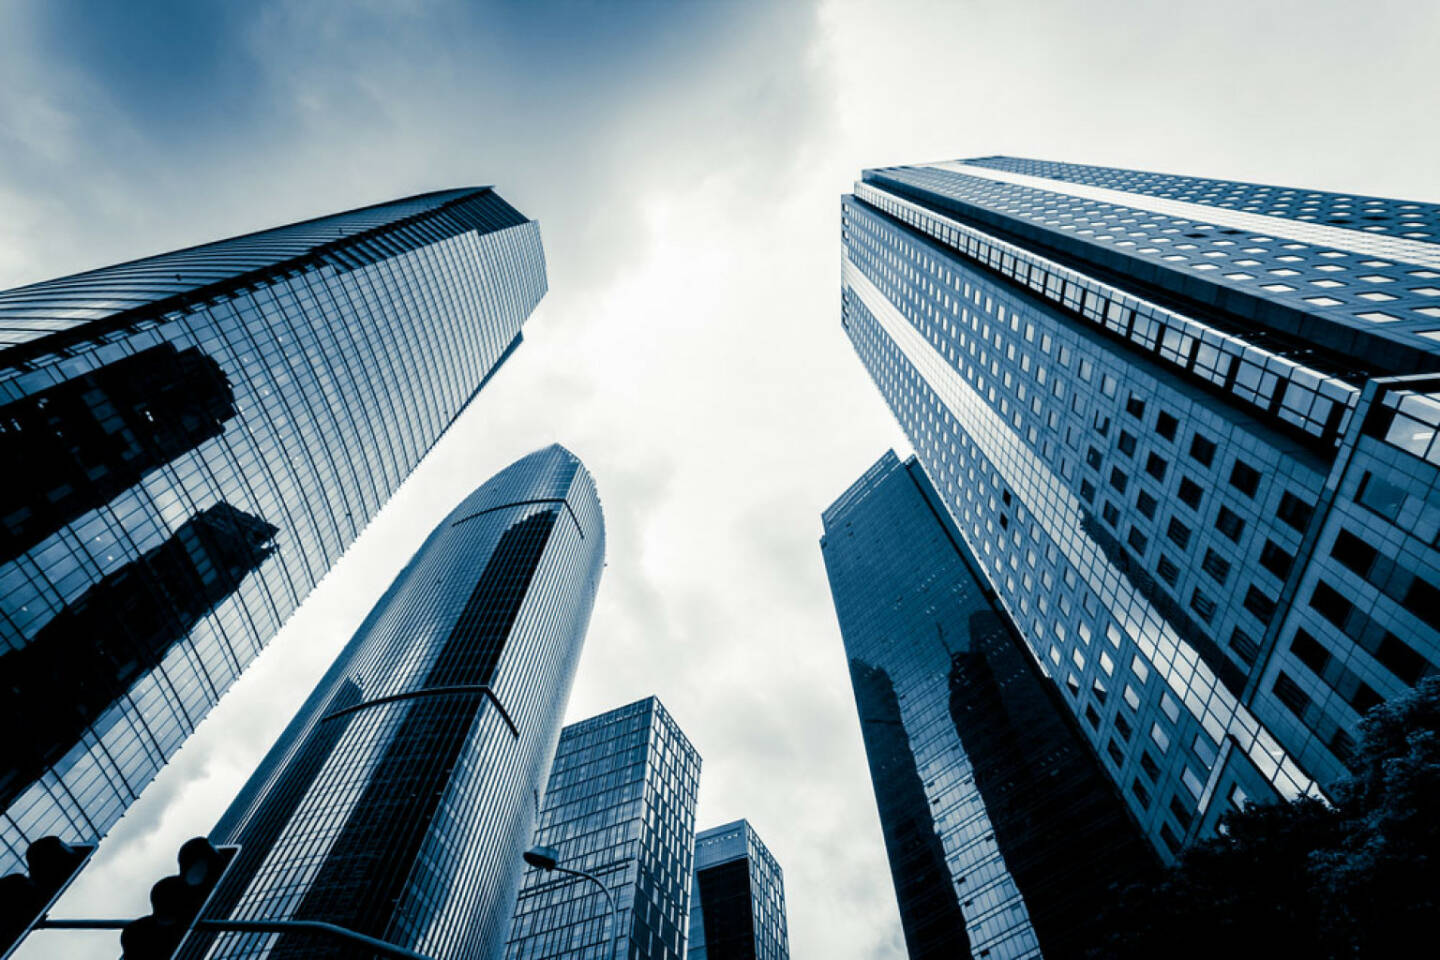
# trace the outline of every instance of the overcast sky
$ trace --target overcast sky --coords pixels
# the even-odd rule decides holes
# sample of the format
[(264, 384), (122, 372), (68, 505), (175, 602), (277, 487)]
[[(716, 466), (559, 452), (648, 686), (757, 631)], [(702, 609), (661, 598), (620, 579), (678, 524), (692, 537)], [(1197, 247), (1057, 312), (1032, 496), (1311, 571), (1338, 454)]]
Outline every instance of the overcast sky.
[[(185, 837), (207, 832), (316, 680), (420, 541), (467, 492), (525, 452), (558, 440), (580, 455), (596, 478), (606, 513), (609, 556), (568, 716), (571, 721), (657, 693), (703, 755), (699, 827), (747, 816), (784, 867), (793, 957), (897, 958), (905, 955), (845, 664), (818, 548), (819, 512), (888, 447), (908, 450), (839, 327), (839, 197), (865, 166), (1008, 154), (1440, 201), (1439, 4), (1428, 2), (1047, 3), (477, 4), (442, 2), (65, 3), (0, 0), (0, 289), (434, 188), (487, 183), (541, 224), (551, 290), (525, 327), (525, 343), (117, 827), (55, 914), (137, 916)], [(115, 957), (115, 934), (36, 933), (20, 957)]]

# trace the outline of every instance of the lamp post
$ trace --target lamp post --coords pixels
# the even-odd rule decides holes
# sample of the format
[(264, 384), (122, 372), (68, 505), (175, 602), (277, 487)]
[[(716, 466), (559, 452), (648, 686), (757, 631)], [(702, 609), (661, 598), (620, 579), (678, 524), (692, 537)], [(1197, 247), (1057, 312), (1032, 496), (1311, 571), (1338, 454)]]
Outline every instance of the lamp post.
[(620, 931), (617, 904), (610, 890), (600, 879), (590, 873), (561, 866), (558, 862), (559, 853), (556, 848), (537, 845), (522, 854), (525, 862), (537, 868), (547, 871), (553, 871), (586, 879), (597, 885), (605, 896), (611, 910), (611, 960), (617, 960), (618, 952), (618, 942)]

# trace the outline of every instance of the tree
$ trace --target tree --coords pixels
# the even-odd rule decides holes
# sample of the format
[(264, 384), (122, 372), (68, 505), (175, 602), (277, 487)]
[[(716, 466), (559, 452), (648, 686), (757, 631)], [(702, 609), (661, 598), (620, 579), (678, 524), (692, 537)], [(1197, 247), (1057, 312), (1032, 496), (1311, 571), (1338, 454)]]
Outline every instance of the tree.
[(1440, 892), (1440, 676), (1431, 675), (1407, 693), (1372, 709), (1361, 722), (1353, 774), (1334, 788), (1333, 807), (1308, 797), (1289, 803), (1255, 804), (1224, 817), (1223, 835), (1192, 845), (1154, 887), (1130, 887), (1103, 920), (1107, 940), (1089, 955), (1094, 958), (1207, 958), (1277, 957), (1354, 958), (1410, 956), (1432, 937)]

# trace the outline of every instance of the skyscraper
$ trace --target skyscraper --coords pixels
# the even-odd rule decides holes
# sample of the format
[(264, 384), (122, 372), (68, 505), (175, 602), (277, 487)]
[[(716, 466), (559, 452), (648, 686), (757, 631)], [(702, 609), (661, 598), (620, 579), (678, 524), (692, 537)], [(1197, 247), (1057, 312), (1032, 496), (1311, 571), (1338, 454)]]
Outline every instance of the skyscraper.
[(844, 324), (855, 348), (897, 417), (989, 583), (1059, 687), (1150, 837), (1166, 857), (1246, 799), (1315, 792), (1344, 775), (1360, 713), (1433, 669), (1440, 652), (1440, 487), (1440, 401), (1440, 206), (1069, 164), (990, 158), (870, 170), (842, 202)]
[(520, 326), (547, 288), (538, 228), (486, 187), (425, 194), (0, 293), (0, 457), (25, 466), (6, 481), (0, 514), (0, 725), (29, 732), (0, 746), (0, 874), (16, 868), (28, 841), (49, 833), (86, 841), (106, 832), (520, 341)]
[(747, 820), (740, 820), (698, 833), (695, 839), (695, 864), (687, 960), (789, 960), (788, 937), (782, 869)]
[[(534, 828), (538, 795), (548, 771), (603, 564), (604, 528), (593, 481), (577, 458), (557, 445), (516, 461), (469, 496), (435, 530), (395, 580), (212, 833), (212, 840), (242, 847), (207, 909), (215, 918), (312, 920), (333, 923), (441, 958), (494, 958), (503, 951), (525, 850)], [(368, 956), (308, 935), (195, 934), (180, 954), (191, 958)]]
[[(680, 960), (684, 956), (694, 844), (694, 820), (701, 760), (697, 752), (655, 696), (567, 726), (561, 733), (534, 842), (557, 849), (562, 866), (596, 875), (617, 901), (620, 948), (614, 955), (622, 960)], [(584, 879), (529, 867), (517, 899), (506, 960), (609, 960), (616, 937), (610, 906), (595, 886)]]
[[(847, 656), (909, 957), (1081, 957), (1098, 939), (1092, 922), (1122, 886), (1145, 879), (1157, 861), (1054, 687), (1045, 680), (990, 592), (932, 485), (913, 457), (904, 464), (889, 451), (825, 512), (822, 549)], [(1101, 704), (1111, 697), (1105, 680), (1098, 689)]]

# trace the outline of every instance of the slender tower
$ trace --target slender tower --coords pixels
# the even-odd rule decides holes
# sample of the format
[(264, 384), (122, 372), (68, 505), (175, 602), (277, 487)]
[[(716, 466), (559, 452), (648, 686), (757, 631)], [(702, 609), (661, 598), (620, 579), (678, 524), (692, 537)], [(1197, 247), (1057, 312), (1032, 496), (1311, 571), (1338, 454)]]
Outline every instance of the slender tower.
[(16, 465), (0, 489), (0, 727), (26, 730), (26, 737), (0, 737), (0, 874), (19, 867), (28, 841), (52, 832), (71, 840), (95, 840), (109, 829), (515, 347), (524, 321), (547, 288), (538, 227), (486, 187), (430, 193), (0, 292), (0, 461)]
[(687, 960), (789, 960), (788, 937), (782, 869), (751, 825), (744, 819), (696, 833), (695, 862), (688, 941)]
[[(213, 917), (323, 920), (442, 958), (492, 958), (503, 952), (526, 845), (533, 834), (540, 791), (547, 777), (603, 563), (604, 529), (593, 481), (578, 459), (558, 445), (527, 455), (480, 487), (446, 518), (399, 575), (212, 833), (213, 841), (239, 844), (242, 850), (211, 903)], [(310, 936), (194, 935), (182, 949), (181, 957), (337, 958), (363, 955)]]

